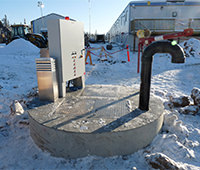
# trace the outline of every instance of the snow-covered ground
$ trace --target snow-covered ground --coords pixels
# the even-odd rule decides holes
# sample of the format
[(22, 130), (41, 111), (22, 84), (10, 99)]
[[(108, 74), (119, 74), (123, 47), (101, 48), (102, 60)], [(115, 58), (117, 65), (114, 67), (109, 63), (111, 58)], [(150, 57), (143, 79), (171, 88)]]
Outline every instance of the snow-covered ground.
[[(137, 169), (139, 170), (152, 169), (152, 166), (162, 169), (166, 169), (166, 167), (182, 169), (200, 169), (200, 115), (199, 111), (196, 115), (186, 114), (182, 114), (180, 107), (173, 107), (170, 101), (174, 98), (178, 98), (181, 96), (187, 96), (192, 104), (191, 92), (194, 87), (200, 88), (200, 41), (195, 39), (191, 39), (181, 44), (185, 49), (187, 56), (185, 64), (171, 64), (171, 57), (167, 54), (156, 54), (154, 58), (153, 65), (151, 93), (161, 98), (165, 106), (165, 116), (164, 125), (161, 132), (155, 138), (149, 146), (131, 155), (118, 156), (105, 158), (94, 156), (90, 156), (78, 159), (66, 159), (52, 157), (49, 153), (41, 151), (34, 143), (29, 134), (28, 117), (27, 112), (21, 115), (15, 115), (11, 114), (11, 105), (14, 100), (18, 100), (26, 111), (28, 102), (35, 95), (37, 88), (37, 81), (35, 63), (35, 58), (39, 58), (39, 49), (23, 39), (14, 41), (7, 46), (0, 44), (0, 169), (98, 169), (121, 169)], [(86, 84), (98, 84), (121, 85), (139, 89), (140, 77), (137, 73), (137, 53), (130, 53), (131, 61), (130, 63), (123, 61), (127, 61), (126, 49), (124, 51), (114, 54), (112, 58), (108, 58), (108, 61), (102, 61), (97, 57), (93, 55), (92, 59), (96, 66), (86, 65)], [(91, 46), (99, 47), (103, 44), (99, 44)], [(100, 50), (94, 51), (94, 53), (99, 54)], [(112, 52), (118, 50), (118, 48), (113, 48)]]

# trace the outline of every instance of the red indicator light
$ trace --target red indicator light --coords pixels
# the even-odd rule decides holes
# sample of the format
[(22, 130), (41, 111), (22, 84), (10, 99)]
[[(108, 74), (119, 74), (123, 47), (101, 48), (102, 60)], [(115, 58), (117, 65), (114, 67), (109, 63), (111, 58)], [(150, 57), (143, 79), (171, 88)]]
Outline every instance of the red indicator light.
[(65, 16), (65, 20), (69, 20), (71, 19), (67, 16), (66, 18)]

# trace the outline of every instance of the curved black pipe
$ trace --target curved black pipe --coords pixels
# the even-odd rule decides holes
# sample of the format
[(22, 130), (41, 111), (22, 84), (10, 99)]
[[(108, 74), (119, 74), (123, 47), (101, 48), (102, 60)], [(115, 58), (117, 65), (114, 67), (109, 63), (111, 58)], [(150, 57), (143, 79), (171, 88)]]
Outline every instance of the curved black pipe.
[(178, 44), (174, 45), (169, 41), (156, 41), (148, 46), (147, 49), (146, 47), (142, 56), (142, 60), (141, 77), (140, 94), (139, 105), (139, 109), (148, 111), (149, 109), (150, 88), (151, 81), (152, 63), (153, 59), (153, 55), (157, 53), (169, 53), (172, 57), (171, 63), (184, 63), (185, 61), (185, 55), (183, 49)]

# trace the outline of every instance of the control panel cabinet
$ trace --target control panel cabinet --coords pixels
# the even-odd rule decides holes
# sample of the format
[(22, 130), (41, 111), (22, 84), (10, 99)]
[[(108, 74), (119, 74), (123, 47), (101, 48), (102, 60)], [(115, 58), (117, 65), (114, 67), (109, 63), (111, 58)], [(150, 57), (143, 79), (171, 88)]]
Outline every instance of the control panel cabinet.
[(51, 57), (56, 59), (56, 63), (58, 74), (58, 75), (59, 97), (65, 97), (66, 91), (66, 82), (70, 80), (75, 80), (75, 82), (77, 82), (76, 80), (81, 81), (82, 85), (83, 88), (84, 86), (85, 62), (84, 45), (84, 30), (83, 23), (75, 21), (60, 19), (56, 19), (58, 20), (49, 20), (47, 26), (48, 30), (49, 48), (49, 53)]

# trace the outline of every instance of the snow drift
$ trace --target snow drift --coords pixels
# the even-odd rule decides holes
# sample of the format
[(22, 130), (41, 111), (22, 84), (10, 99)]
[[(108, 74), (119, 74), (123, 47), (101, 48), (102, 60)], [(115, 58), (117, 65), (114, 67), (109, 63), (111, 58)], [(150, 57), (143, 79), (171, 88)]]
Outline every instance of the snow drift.
[(35, 55), (39, 54), (40, 50), (40, 49), (28, 41), (23, 39), (17, 39), (13, 41), (12, 42), (5, 46), (1, 46), (0, 51), (0, 55), (17, 55), (15, 54), (20, 55)]
[(186, 55), (186, 57), (191, 57), (200, 58), (200, 47), (199, 49), (200, 45), (200, 41), (196, 39), (193, 38), (189, 40), (182, 43), (181, 45), (183, 48)]

